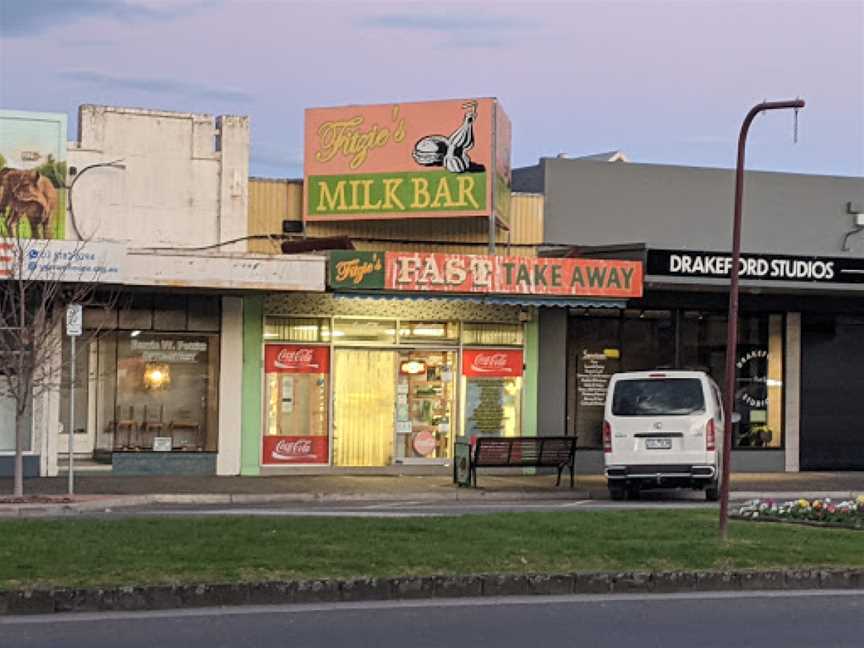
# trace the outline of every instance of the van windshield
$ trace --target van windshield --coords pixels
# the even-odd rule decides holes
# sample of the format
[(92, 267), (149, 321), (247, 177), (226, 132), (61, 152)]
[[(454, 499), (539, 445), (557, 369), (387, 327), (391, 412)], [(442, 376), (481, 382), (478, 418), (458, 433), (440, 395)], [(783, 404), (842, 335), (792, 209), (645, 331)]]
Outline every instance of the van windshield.
[(678, 378), (676, 379), (646, 379), (624, 380), (616, 382), (613, 398), (612, 413), (617, 416), (672, 416), (696, 414), (706, 411), (701, 381), (696, 378)]

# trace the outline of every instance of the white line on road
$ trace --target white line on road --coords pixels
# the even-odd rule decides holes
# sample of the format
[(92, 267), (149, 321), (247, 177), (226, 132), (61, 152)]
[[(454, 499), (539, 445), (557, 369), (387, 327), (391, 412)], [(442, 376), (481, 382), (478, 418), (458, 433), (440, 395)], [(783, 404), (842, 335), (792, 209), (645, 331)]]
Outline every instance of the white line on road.
[(836, 597), (864, 597), (864, 590), (757, 590), (752, 591), (615, 594), (598, 594), (547, 596), (530, 596), (436, 599), (305, 604), (197, 608), (191, 609), (126, 612), (74, 613), (15, 616), (0, 616), (0, 625), (33, 624), (47, 624), (120, 620), (266, 614), (297, 614), (313, 612), (327, 612), (424, 608), (479, 607), (508, 605), (515, 606), (529, 606), (557, 604), (586, 604), (643, 601), (758, 599)]

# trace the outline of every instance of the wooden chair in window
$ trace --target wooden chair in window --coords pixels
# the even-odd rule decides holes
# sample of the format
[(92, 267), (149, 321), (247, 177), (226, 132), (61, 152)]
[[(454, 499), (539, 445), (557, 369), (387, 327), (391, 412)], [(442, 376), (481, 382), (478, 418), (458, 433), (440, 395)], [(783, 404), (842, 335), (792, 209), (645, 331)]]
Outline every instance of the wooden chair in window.
[(144, 406), (141, 426), (142, 436), (142, 447), (152, 449), (153, 441), (154, 437), (163, 435), (166, 427), (163, 416), (164, 414), (164, 404), (157, 407)]
[[(139, 428), (139, 422), (135, 419), (134, 407), (130, 405), (127, 409), (120, 405), (116, 406), (114, 429), (114, 445), (115, 449), (127, 449), (133, 446), (133, 435), (137, 440)], [(125, 443), (123, 443), (123, 436), (125, 436)], [(125, 410), (126, 416), (123, 415)]]
[[(199, 423), (193, 419), (190, 410), (180, 410), (178, 413), (178, 418), (172, 420), (169, 426), (170, 435), (174, 438), (175, 443), (182, 447), (188, 447), (190, 444), (194, 449), (203, 450), (203, 441), (201, 437), (201, 427)], [(179, 439), (183, 439), (185, 437), (191, 437), (193, 443), (180, 443)]]

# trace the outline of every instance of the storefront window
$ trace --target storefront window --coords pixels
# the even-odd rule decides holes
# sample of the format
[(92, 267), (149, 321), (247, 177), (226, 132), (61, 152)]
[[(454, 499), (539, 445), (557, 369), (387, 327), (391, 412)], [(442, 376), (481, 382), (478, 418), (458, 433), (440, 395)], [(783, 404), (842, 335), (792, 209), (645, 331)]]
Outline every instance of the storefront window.
[(400, 321), (399, 336), (400, 343), (441, 344), (459, 344), (459, 327), (458, 322), (450, 321)]
[[(69, 396), (68, 370), (61, 375), (60, 417), (64, 430), (74, 429), (74, 449), (76, 453), (99, 455), (117, 451), (191, 451), (215, 452), (218, 447), (218, 391), (221, 306), (218, 298), (200, 296), (136, 294), (122, 298), (119, 309), (86, 308), (84, 318), (86, 334), (79, 342), (76, 352), (75, 423), (68, 422)], [(64, 336), (62, 349), (63, 365), (68, 366), (70, 355), (70, 340)], [(65, 452), (68, 436), (59, 439), (59, 452)], [(156, 331), (154, 325), (176, 329)]]
[(330, 324), (328, 319), (322, 318), (299, 318), (265, 317), (264, 336), (266, 340), (299, 342), (322, 343), (330, 342)]
[[(14, 398), (8, 395), (0, 395), (0, 453), (15, 452), (16, 418), (16, 402)], [(26, 430), (23, 451), (30, 452), (32, 443), (31, 410), (29, 407), (24, 416), (24, 425)], [(0, 376), (0, 380), (4, 379)]]
[(328, 411), (329, 389), (329, 347), (293, 344), (267, 344), (265, 348), (265, 374), (266, 424), (263, 445), (262, 464), (267, 465), (324, 464), (329, 462)]
[(453, 453), (451, 444), (453, 403), (457, 353), (453, 351), (413, 351), (399, 353), (396, 393), (396, 461), (419, 461), (449, 458)]
[(217, 416), (218, 337), (199, 335), (140, 333), (117, 333), (117, 368), (116, 413), (118, 425), (114, 442), (115, 449), (130, 450), (157, 450), (215, 451), (217, 446), (216, 422)]
[(522, 326), (518, 324), (472, 323), (464, 323), (463, 344), (467, 346), (522, 346)]
[[(741, 415), (741, 421), (734, 426), (733, 448), (778, 448), (782, 446), (783, 398), (783, 315), (744, 316), (740, 322), (736, 366), (735, 401), (732, 409)], [(682, 357), (685, 364), (707, 371), (722, 389), (725, 383), (726, 314), (689, 311), (683, 314), (681, 331)]]
[(396, 322), (392, 320), (354, 319), (335, 319), (333, 335), (337, 344), (350, 342), (362, 343), (396, 344)]
[(523, 365), (522, 351), (514, 349), (464, 349), (462, 359), (461, 410), (464, 414), (461, 434), (469, 438), (480, 436), (494, 436), (511, 437), (521, 435), (521, 400)]
[(602, 427), (607, 386), (611, 377), (615, 372), (648, 370), (672, 365), (674, 361), (674, 320), (670, 310), (644, 310), (580, 309), (572, 312), (569, 322), (568, 345), (568, 384), (572, 386), (568, 391), (568, 433), (576, 436), (578, 448), (597, 449), (602, 448)]

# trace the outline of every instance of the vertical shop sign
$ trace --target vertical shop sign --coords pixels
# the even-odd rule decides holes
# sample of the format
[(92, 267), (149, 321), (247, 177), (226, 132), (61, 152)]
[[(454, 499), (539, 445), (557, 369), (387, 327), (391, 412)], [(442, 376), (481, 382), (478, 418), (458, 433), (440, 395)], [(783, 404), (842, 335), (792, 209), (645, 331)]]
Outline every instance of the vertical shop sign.
[(327, 393), (327, 379), (329, 372), (329, 347), (323, 346), (288, 344), (267, 344), (265, 348), (265, 372), (267, 376), (267, 429), (270, 433), (264, 435), (262, 446), (262, 465), (325, 464), (329, 462), (329, 438), (327, 434), (326, 413)]
[(611, 376), (618, 370), (619, 349), (606, 349), (596, 350), (582, 349), (577, 359), (577, 404), (578, 410), (576, 436), (584, 444), (599, 443), (602, 427), (606, 397)]
[[(523, 356), (521, 350), (483, 349), (464, 349), (463, 354), (462, 373), (466, 378), (466, 409), (465, 428), (467, 436), (500, 436), (505, 434), (508, 421), (508, 412), (515, 412), (512, 401), (519, 397), (518, 393), (512, 393), (515, 379), (521, 377), (523, 370)], [(515, 430), (516, 421), (512, 421), (511, 427)]]

